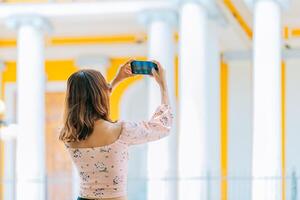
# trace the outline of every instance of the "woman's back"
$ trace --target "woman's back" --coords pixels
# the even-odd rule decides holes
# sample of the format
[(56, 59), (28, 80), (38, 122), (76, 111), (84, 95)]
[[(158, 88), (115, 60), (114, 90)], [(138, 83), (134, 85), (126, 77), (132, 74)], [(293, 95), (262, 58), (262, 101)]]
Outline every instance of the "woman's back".
[(98, 120), (95, 124), (93, 133), (84, 141), (69, 143), (66, 146), (79, 173), (80, 179), (80, 197), (97, 198), (124, 199), (124, 193), (126, 193), (126, 189), (122, 183), (126, 183), (127, 163), (127, 147), (117, 142), (121, 133), (121, 123), (115, 123), (107, 122), (103, 120)]
[(98, 124), (96, 125), (93, 133), (85, 140), (80, 142), (70, 143), (66, 145), (72, 159), (80, 175), (80, 196), (90, 198), (109, 198), (126, 197), (127, 190), (128, 154), (128, 149), (130, 145), (140, 144), (160, 139), (168, 135), (171, 127), (173, 116), (171, 112), (170, 106), (166, 104), (161, 104), (156, 110), (150, 121), (132, 122), (117, 122), (119, 123), (102, 122), (102, 125)]

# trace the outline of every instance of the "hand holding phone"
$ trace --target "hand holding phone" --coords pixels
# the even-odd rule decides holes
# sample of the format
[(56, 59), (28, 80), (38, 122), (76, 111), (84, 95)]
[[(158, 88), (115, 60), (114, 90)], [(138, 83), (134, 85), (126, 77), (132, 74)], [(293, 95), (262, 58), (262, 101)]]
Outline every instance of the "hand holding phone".
[(152, 69), (152, 75), (156, 81), (162, 89), (166, 88), (165, 70), (163, 68), (159, 62), (155, 61), (152, 61), (158, 66), (158, 70), (156, 70)]
[(156, 63), (149, 61), (132, 61), (130, 65), (131, 65), (131, 70), (133, 74), (139, 74), (148, 75), (152, 75), (152, 68), (153, 68), (157, 71), (158, 71), (158, 67)]

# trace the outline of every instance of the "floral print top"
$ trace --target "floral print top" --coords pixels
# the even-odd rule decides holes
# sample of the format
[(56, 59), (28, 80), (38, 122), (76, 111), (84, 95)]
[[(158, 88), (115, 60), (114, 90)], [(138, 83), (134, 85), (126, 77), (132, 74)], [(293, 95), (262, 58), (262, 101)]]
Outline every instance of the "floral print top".
[(128, 154), (128, 149), (130, 145), (140, 144), (158, 140), (168, 135), (170, 131), (173, 119), (173, 115), (170, 106), (167, 104), (160, 104), (149, 121), (129, 122), (121, 121), (122, 125), (122, 130), (118, 139), (111, 144), (105, 146), (90, 148), (72, 148), (67, 145), (66, 146), (74, 164), (76, 167), (80, 177), (80, 191), (79, 195), (84, 198), (91, 198), (95, 199), (119, 197), (127, 195), (127, 184)]

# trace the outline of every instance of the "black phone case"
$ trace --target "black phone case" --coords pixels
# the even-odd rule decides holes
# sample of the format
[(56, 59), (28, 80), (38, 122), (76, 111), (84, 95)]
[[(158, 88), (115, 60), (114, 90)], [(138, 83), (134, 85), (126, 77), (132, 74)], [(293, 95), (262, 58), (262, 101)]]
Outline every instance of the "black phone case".
[(158, 67), (157, 67), (156, 63), (148, 61), (132, 61), (131, 64), (131, 70), (133, 74), (137, 74), (152, 75), (152, 68), (153, 68), (158, 71)]

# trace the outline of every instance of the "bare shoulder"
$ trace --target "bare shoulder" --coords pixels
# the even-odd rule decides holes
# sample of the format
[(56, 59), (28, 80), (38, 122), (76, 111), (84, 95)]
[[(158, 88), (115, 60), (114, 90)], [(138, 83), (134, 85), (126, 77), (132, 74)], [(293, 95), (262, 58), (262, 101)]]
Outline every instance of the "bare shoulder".
[(121, 134), (123, 129), (123, 122), (121, 121), (117, 121), (119, 122), (115, 122), (114, 125), (117, 133), (117, 137), (118, 139)]
[(116, 132), (120, 133), (122, 130), (122, 122), (118, 122), (120, 121), (112, 123), (111, 122), (112, 130), (113, 128)]
[(97, 123), (95, 124), (95, 128), (94, 133), (97, 134), (101, 135), (100, 137), (102, 136), (110, 138), (113, 140), (113, 139), (117, 139), (121, 133), (122, 129), (122, 122), (106, 122), (102, 123)]
[(92, 133), (87, 139), (82, 141), (69, 143), (69, 146), (78, 148), (85, 147), (83, 148), (90, 147), (97, 147), (107, 145), (113, 143), (119, 138), (122, 131), (122, 122), (116, 122), (114, 123), (106, 121), (97, 121), (94, 125), (94, 129)]

